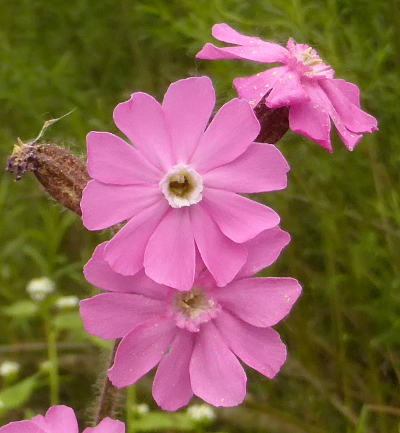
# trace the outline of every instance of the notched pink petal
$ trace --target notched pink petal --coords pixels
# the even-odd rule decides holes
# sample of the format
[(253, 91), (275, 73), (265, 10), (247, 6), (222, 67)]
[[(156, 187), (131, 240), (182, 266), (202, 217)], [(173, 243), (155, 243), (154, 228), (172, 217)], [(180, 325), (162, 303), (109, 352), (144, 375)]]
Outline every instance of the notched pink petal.
[(80, 313), (86, 330), (89, 334), (97, 336), (103, 339), (110, 340), (124, 337), (137, 326), (150, 319), (154, 319), (165, 314), (165, 302), (149, 298), (141, 295), (122, 293), (106, 293), (84, 300), (80, 302)]
[[(215, 104), (215, 92), (211, 80), (207, 77), (193, 77), (177, 81), (171, 84), (165, 94), (162, 106), (171, 137), (172, 146), (175, 163), (187, 163), (198, 145), (199, 140), (207, 125)], [(195, 99), (196, 103), (192, 103)]]
[(236, 280), (225, 287), (221, 288), (215, 289), (213, 293), (224, 308), (230, 311), (239, 318), (256, 327), (268, 327), (274, 325), (284, 318), (288, 314), (301, 293), (301, 287), (296, 279), (288, 278), (247, 278), (240, 280)]
[(139, 326), (126, 336), (122, 340), (116, 353), (114, 364), (108, 372), (108, 376), (113, 385), (118, 388), (122, 388), (133, 384), (153, 368), (157, 365), (167, 351), (176, 333), (176, 326), (174, 321), (170, 319), (155, 321), (151, 321)]
[(271, 92), (266, 99), (266, 105), (270, 108), (278, 108), (306, 101), (308, 97), (300, 81), (300, 76), (295, 72), (288, 70), (286, 73), (281, 75), (279, 79), (275, 82), (274, 86)]
[(254, 201), (228, 191), (207, 188), (204, 193), (202, 203), (204, 207), (225, 235), (235, 242), (242, 243), (250, 240), (265, 230), (272, 228), (278, 225), (280, 220), (279, 215), (270, 208)]
[(158, 405), (164, 410), (171, 411), (175, 411), (188, 404), (193, 395), (191, 387), (189, 372), (189, 365), (193, 350), (194, 334), (188, 331), (180, 330), (171, 344), (170, 350), (163, 356), (157, 369), (153, 384), (153, 396)]
[(76, 417), (74, 411), (69, 407), (62, 405), (50, 407), (46, 413), (45, 417), (45, 422), (49, 432), (66, 433), (78, 433), (78, 425)]
[(106, 184), (93, 180), (87, 184), (83, 192), (81, 201), (82, 219), (84, 226), (90, 230), (101, 230), (119, 223), (133, 217), (145, 209), (151, 206), (163, 198), (159, 190), (156, 186), (134, 185), (116, 185)]
[(87, 428), (82, 432), (84, 433), (125, 433), (125, 424), (122, 422), (118, 420), (114, 420), (108, 417), (102, 420), (96, 427), (91, 428), (91, 427)]
[(12, 422), (0, 428), (0, 433), (47, 433), (36, 425), (33, 421), (31, 421), (25, 420), (27, 421), (22, 421)]
[(144, 265), (146, 274), (156, 282), (170, 286), (180, 290), (190, 290), (193, 284), (195, 272), (195, 248), (194, 239), (189, 216), (189, 209), (185, 208), (179, 209), (170, 209), (150, 238), (144, 256)]
[(231, 27), (225, 23), (219, 23), (212, 26), (212, 36), (216, 39), (220, 41), (232, 44), (243, 45), (248, 45), (259, 44), (263, 42), (260, 38), (256, 37), (252, 37), (246, 36), (238, 32)]
[(129, 100), (118, 105), (114, 111), (114, 121), (117, 126), (130, 140), (145, 158), (153, 165), (164, 170), (170, 166), (172, 162), (172, 152), (169, 132), (161, 105), (151, 96), (145, 93), (139, 92), (133, 94)]
[(282, 342), (278, 333), (271, 328), (259, 328), (252, 326), (230, 314), (226, 312), (222, 311), (216, 320), (216, 325), (230, 348), (243, 362), (265, 376), (271, 379), (277, 374), (286, 360), (286, 347)]
[(208, 403), (218, 407), (231, 407), (240, 404), (244, 399), (246, 392), (246, 375), (238, 360), (225, 343), (212, 321), (202, 325), (201, 331), (197, 335), (194, 349), (190, 364), (190, 375), (192, 388), (195, 395), (201, 398)]
[(274, 146), (270, 144), (253, 143), (243, 154), (233, 161), (225, 165), (216, 168), (203, 175), (204, 184), (208, 187), (227, 190), (238, 193), (253, 193), (266, 192), (284, 189), (287, 185), (287, 173), (290, 168), (280, 151)]
[(248, 102), (236, 98), (228, 102), (219, 110), (201, 138), (198, 146), (192, 158), (192, 163), (196, 170), (202, 173), (229, 162), (235, 159), (239, 156), (244, 153), (259, 133), (260, 129), (259, 123), (252, 109)]
[(130, 145), (120, 138), (108, 132), (101, 132), (91, 131), (87, 136), (87, 167), (89, 175), (93, 178), (101, 182), (109, 184), (127, 185), (134, 184), (157, 184), (162, 176), (162, 173), (144, 159), (139, 152)]

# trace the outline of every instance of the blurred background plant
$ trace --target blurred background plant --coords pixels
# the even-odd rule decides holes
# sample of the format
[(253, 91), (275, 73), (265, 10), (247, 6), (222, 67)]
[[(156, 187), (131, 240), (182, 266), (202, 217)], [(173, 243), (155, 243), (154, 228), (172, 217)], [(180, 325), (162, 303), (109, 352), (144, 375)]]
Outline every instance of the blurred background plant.
[[(235, 95), (230, 83), (234, 77), (250, 75), (261, 68), (247, 62), (199, 62), (193, 56), (209, 40), (212, 24), (225, 21), (241, 32), (285, 43), (289, 36), (314, 46), (340, 77), (360, 85), (363, 107), (379, 119), (380, 133), (365, 137), (352, 154), (336, 138), (333, 156), (309, 141), (288, 132), (278, 145), (292, 166), (288, 190), (262, 198), (282, 215), (282, 226), (292, 234), (292, 242), (276, 264), (263, 274), (294, 277), (302, 282), (305, 292), (292, 314), (279, 328), (289, 349), (289, 360), (279, 376), (271, 382), (250, 371), (247, 402), (235, 409), (200, 409), (196, 405), (172, 415), (158, 411), (150, 397), (151, 379), (144, 379), (121, 400), (120, 416), (127, 419), (129, 432), (165, 431), (301, 433), (391, 433), (399, 430), (400, 408), (400, 318), (399, 313), (400, 287), (400, 195), (399, 191), (400, 161), (399, 103), (400, 85), (400, 4), (398, 0), (253, 0), (249, 2), (238, 0), (97, 0), (52, 0), (2, 0), (0, 7), (0, 151), (4, 167), (17, 135), (25, 141), (36, 136), (44, 121), (76, 108), (75, 112), (47, 131), (46, 140), (60, 144), (84, 156), (86, 132), (93, 129), (117, 132), (112, 120), (113, 107), (139, 89), (160, 97), (170, 82), (191, 75), (209, 74), (216, 85), (219, 105)], [(0, 179), (0, 306), (0, 423), (34, 415), (58, 401), (73, 406), (82, 420), (89, 416), (96, 389), (93, 385), (97, 372), (105, 368), (108, 346), (85, 334), (75, 301), (95, 293), (82, 278), (81, 270), (96, 245), (108, 235), (84, 231), (78, 217), (51, 203), (30, 174), (16, 184), (7, 173)], [(27, 292), (37, 277), (55, 289), (38, 299)]]

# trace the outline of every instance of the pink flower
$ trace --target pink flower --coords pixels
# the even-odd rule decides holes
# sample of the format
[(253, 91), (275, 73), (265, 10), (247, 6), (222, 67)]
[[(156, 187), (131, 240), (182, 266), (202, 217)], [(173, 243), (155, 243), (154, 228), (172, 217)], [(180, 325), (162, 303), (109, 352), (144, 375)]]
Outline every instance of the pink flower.
[[(76, 417), (73, 410), (66, 406), (61, 405), (51, 407), (47, 412), (45, 416), (39, 415), (36, 416), (31, 420), (12, 422), (0, 428), (0, 433), (78, 433), (79, 431)], [(95, 428), (86, 428), (82, 433), (125, 433), (125, 426), (122, 422), (108, 418), (104, 418)]]
[(289, 124), (292, 131), (309, 138), (330, 152), (332, 152), (330, 136), (331, 119), (335, 125), (338, 133), (348, 150), (352, 151), (365, 133), (370, 133), (378, 130), (376, 119), (360, 109), (360, 94), (357, 86), (341, 79), (334, 79), (334, 71), (330, 66), (324, 63), (315, 50), (307, 45), (297, 43), (290, 38), (285, 48), (277, 44), (264, 41), (256, 37), (249, 37), (240, 34), (226, 24), (215, 24), (211, 34), (218, 40), (237, 46), (219, 48), (208, 42), (196, 56), (200, 59), (214, 60), (221, 59), (243, 59), (263, 63), (280, 63), (284, 66), (272, 68), (247, 78), (236, 78), (233, 83), (240, 97), (248, 101), (255, 107), (266, 94), (266, 105), (271, 109), (290, 105)]
[(266, 231), (248, 243), (249, 253), (246, 263), (233, 282), (222, 288), (217, 287), (210, 273), (202, 266), (198, 265), (193, 288), (186, 293), (156, 283), (148, 278), (141, 272), (134, 276), (123, 276), (113, 271), (104, 259), (105, 244), (99, 245), (84, 270), (86, 279), (92, 284), (108, 292), (80, 302), (80, 309), (85, 328), (89, 333), (104, 339), (122, 339), (117, 351), (114, 364), (107, 375), (116, 387), (121, 388), (131, 385), (152, 369), (158, 365), (153, 385), (153, 397), (164, 410), (174, 411), (187, 404), (194, 394), (210, 404), (217, 406), (234, 406), (242, 402), (246, 393), (246, 375), (237, 358), (267, 377), (272, 378), (277, 374), (286, 359), (286, 348), (276, 331), (270, 328), (287, 315), (300, 294), (301, 288), (296, 280), (289, 278), (249, 278), (255, 273), (275, 260), (284, 246), (289, 242), (289, 235), (278, 227)]
[(169, 86), (161, 106), (154, 98), (144, 93), (134, 93), (129, 101), (119, 104), (114, 111), (114, 122), (136, 147), (131, 146), (115, 135), (104, 132), (90, 132), (87, 138), (89, 175), (93, 178), (84, 191), (81, 206), (84, 225), (91, 230), (99, 230), (127, 220), (126, 224), (105, 247), (104, 258), (115, 271), (123, 275), (135, 275), (144, 267), (146, 274), (157, 282), (182, 290), (189, 290), (194, 282), (196, 254), (200, 256), (220, 287), (230, 282), (245, 262), (248, 252), (243, 244), (265, 230), (277, 226), (280, 217), (271, 209), (237, 194), (278, 190), (286, 187), (288, 166), (280, 152), (273, 145), (252, 143), (259, 131), (259, 124), (250, 106), (246, 101), (234, 99), (223, 106), (208, 126), (209, 119), (215, 103), (215, 93), (209, 77), (197, 77), (178, 81)]

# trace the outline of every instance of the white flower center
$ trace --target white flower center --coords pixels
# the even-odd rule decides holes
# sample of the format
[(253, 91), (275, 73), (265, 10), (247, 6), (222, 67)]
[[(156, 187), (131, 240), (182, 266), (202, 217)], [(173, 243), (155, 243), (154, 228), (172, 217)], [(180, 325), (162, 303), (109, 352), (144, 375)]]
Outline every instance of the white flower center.
[(171, 169), (161, 181), (159, 185), (161, 190), (171, 207), (175, 208), (179, 208), (196, 204), (202, 200), (203, 183), (202, 178), (193, 168), (183, 164), (179, 164)]
[(312, 67), (320, 64), (323, 63), (322, 59), (315, 53), (312, 47), (309, 47), (300, 54), (300, 58), (299, 59), (305, 66), (309, 66)]
[(201, 289), (194, 288), (191, 291), (178, 293), (174, 296), (173, 305), (174, 314), (177, 326), (183, 329), (186, 329), (192, 332), (198, 332), (201, 324), (207, 322), (216, 316), (221, 309), (219, 305), (208, 295)]

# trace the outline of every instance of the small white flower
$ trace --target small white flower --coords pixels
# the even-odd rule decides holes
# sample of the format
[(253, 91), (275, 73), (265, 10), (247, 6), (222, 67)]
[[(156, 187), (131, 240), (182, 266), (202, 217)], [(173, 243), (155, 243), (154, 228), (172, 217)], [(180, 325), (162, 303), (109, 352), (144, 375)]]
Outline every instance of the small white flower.
[(57, 299), (56, 304), (57, 307), (61, 309), (65, 309), (72, 308), (76, 307), (79, 303), (79, 298), (75, 296), (65, 296)]
[(215, 412), (212, 407), (206, 404), (200, 404), (196, 405), (197, 404), (190, 406), (187, 410), (188, 415), (194, 420), (199, 421), (205, 421), (203, 420), (211, 421), (215, 419), (216, 417)]
[(53, 292), (55, 288), (55, 285), (53, 281), (46, 277), (37, 278), (33, 279), (28, 283), (27, 287), (27, 291), (33, 300), (37, 301), (41, 301), (45, 299), (47, 295)]
[(9, 361), (4, 361), (4, 362), (0, 364), (0, 376), (6, 377), (19, 372), (20, 366), (17, 362)]
[(136, 409), (137, 413), (143, 415), (149, 412), (149, 406), (146, 404), (144, 403), (136, 405)]

